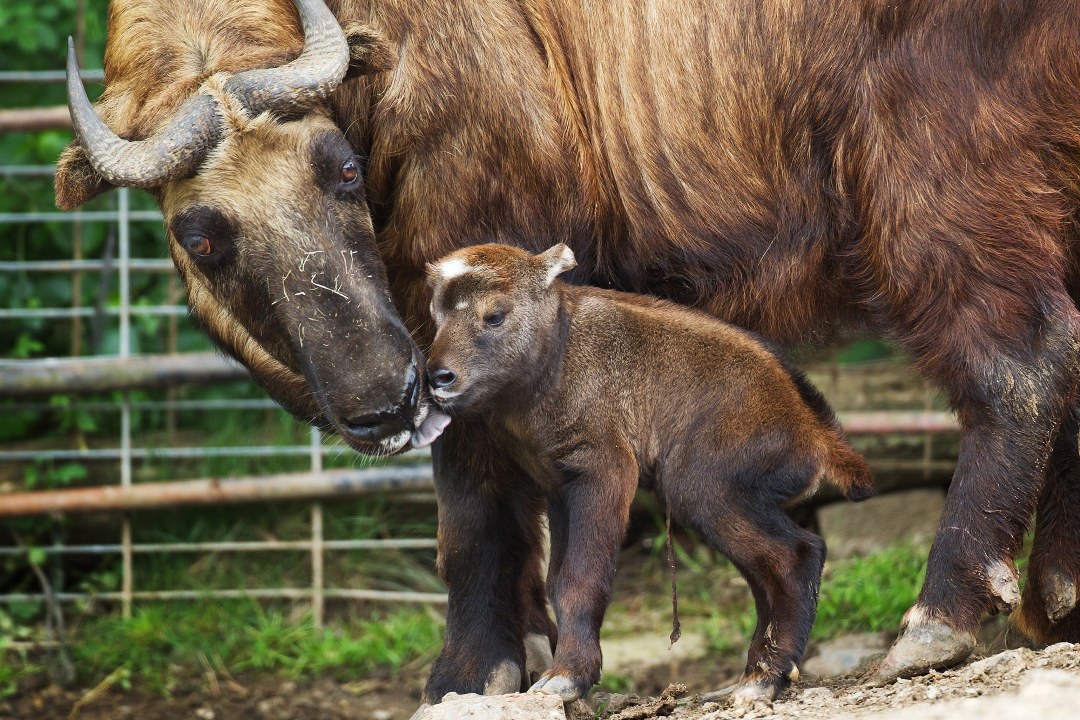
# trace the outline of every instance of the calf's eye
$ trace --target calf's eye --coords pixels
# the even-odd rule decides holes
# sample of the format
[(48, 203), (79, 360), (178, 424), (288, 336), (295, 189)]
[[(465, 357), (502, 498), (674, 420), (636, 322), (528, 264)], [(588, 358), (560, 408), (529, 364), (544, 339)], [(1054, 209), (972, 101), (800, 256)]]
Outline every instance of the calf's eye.
[(184, 236), (183, 243), (188, 251), (193, 254), (201, 257), (205, 257), (213, 254), (213, 245), (207, 236), (196, 234)]
[(498, 311), (488, 315), (484, 318), (485, 324), (490, 327), (497, 327), (503, 324), (506, 312)]

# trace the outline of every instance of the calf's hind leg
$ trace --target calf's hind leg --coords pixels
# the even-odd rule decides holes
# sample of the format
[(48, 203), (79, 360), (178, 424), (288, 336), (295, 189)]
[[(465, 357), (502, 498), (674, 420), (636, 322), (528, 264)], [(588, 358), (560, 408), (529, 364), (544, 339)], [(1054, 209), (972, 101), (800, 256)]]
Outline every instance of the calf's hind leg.
[[(757, 625), (748, 654), (746, 668), (732, 699), (737, 704), (772, 699), (791, 680), (797, 677), (797, 668), (804, 652), (815, 617), (821, 576), (826, 554), (824, 541), (816, 535), (796, 525), (771, 498), (758, 501), (750, 494), (715, 493), (706, 504), (699, 498), (668, 498), (678, 517), (696, 531), (713, 547), (728, 557), (746, 579), (753, 593), (757, 615)], [(765, 479), (758, 487), (776, 487)]]

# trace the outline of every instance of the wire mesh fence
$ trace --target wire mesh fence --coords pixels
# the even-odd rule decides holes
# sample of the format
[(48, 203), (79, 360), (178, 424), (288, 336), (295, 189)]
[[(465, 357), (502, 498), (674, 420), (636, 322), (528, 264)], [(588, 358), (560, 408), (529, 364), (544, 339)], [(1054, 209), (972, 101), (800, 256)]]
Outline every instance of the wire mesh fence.
[[(59, 603), (91, 599), (118, 602), (125, 617), (130, 615), (134, 600), (190, 600), (210, 597), (302, 600), (310, 603), (316, 625), (323, 623), (325, 599), (441, 603), (446, 595), (436, 592), (327, 586), (324, 570), (326, 553), (433, 550), (435, 538), (329, 539), (324, 536), (323, 506), (316, 500), (308, 508), (309, 536), (306, 540), (267, 540), (244, 542), (137, 542), (132, 538), (137, 516), (124, 511), (117, 543), (59, 544), (37, 548), (0, 546), (0, 556), (30, 561), (31, 552), (57, 559), (79, 556), (120, 556), (120, 588), (89, 593), (59, 590), (48, 594)], [(0, 275), (19, 276), (32, 286), (42, 276), (77, 286), (89, 273), (116, 291), (101, 294), (94, 306), (83, 304), (83, 293), (76, 287), (67, 306), (16, 305), (0, 307), (0, 323), (72, 323), (72, 355), (122, 362), (141, 353), (133, 341), (133, 322), (165, 320), (173, 324), (166, 350), (178, 352), (176, 325), (188, 313), (181, 293), (174, 292), (168, 303), (136, 301), (132, 291), (134, 278), (174, 273), (172, 263), (163, 257), (135, 257), (132, 245), (133, 227), (148, 227), (163, 238), (159, 211), (133, 207), (133, 191), (121, 188), (99, 202), (108, 208), (67, 213), (55, 211), (0, 212), (0, 237), (35, 236), (40, 229), (56, 225), (70, 227), (70, 257), (18, 257), (8, 242), (0, 253)], [(429, 456), (417, 453), (398, 466), (329, 472), (336, 485), (331, 492), (311, 479), (327, 476), (323, 461), (329, 456), (340, 457), (344, 452), (314, 429), (307, 430), (307, 442), (244, 444), (208, 446), (201, 441), (186, 445), (141, 433), (133, 418), (146, 413), (202, 413), (210, 418), (225, 413), (284, 414), (272, 401), (258, 395), (252, 382), (230, 382), (212, 396), (186, 400), (170, 387), (161, 399), (136, 398), (126, 389), (110, 399), (71, 397), (78, 383), (64, 386), (62, 378), (57, 389), (67, 412), (94, 413), (100, 425), (113, 427), (111, 447), (16, 447), (0, 444), (0, 466), (16, 477), (29, 465), (55, 463), (102, 463), (120, 491), (133, 489), (137, 463), (176, 462), (214, 458), (286, 458), (307, 463), (306, 473), (295, 473), (286, 479), (297, 491), (288, 497), (346, 492), (385, 491), (391, 482), (412, 490), (431, 487)], [(141, 586), (132, 561), (139, 555), (181, 553), (304, 553), (309, 556), (310, 582), (306, 587), (167, 589)], [(56, 411), (55, 398), (13, 397), (9, 381), (3, 412), (36, 414)], [(0, 178), (48, 182), (56, 169), (51, 165), (0, 165)], [(2, 71), (0, 84), (62, 83), (63, 72)], [(81, 339), (86, 321), (95, 321), (115, 337), (115, 347), (88, 351)], [(105, 244), (101, 257), (85, 257), (80, 239), (97, 226), (115, 240)], [(48, 360), (12, 360), (0, 360), (0, 376), (13, 374)], [(0, 596), (0, 603), (42, 602), (48, 593), (9, 592)], [(0, 515), (12, 510), (13, 496), (0, 497)], [(84, 81), (101, 83), (102, 71), (84, 71)], [(270, 484), (255, 476), (253, 486)], [(197, 379), (180, 373), (178, 381)], [(238, 368), (232, 377), (247, 377)], [(266, 496), (255, 491), (249, 499)], [(205, 344), (193, 352), (206, 352)]]

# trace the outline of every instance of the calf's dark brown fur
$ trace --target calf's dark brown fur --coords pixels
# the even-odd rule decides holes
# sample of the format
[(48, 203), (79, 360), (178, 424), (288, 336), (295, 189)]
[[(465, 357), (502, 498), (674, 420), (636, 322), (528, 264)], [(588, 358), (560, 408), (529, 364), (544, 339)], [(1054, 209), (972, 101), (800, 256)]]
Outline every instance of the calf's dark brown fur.
[(795, 675), (814, 619), (825, 550), (823, 539), (793, 523), (784, 510), (815, 490), (822, 477), (829, 477), (852, 500), (872, 494), (867, 464), (847, 443), (831, 410), (817, 390), (749, 333), (704, 314), (653, 298), (563, 284), (555, 277), (576, 264), (570, 248), (560, 244), (537, 256), (502, 244), (462, 248), (429, 268), (437, 333), (428, 359), (431, 395), (461, 423), (485, 423), (548, 501), (551, 549), (548, 585), (556, 611), (559, 631), (554, 664), (532, 688), (559, 694), (568, 701), (581, 696), (601, 677), (599, 630), (609, 600), (617, 555), (636, 488), (652, 490), (679, 520), (732, 560), (751, 586), (759, 618), (736, 701), (771, 698)]

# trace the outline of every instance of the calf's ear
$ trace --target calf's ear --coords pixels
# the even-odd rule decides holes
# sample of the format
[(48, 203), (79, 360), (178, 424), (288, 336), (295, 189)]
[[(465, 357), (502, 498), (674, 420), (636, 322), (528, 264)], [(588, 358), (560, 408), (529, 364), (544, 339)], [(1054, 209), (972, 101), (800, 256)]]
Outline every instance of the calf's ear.
[(350, 56), (349, 64), (345, 77), (349, 78), (378, 73), (393, 69), (397, 63), (397, 56), (389, 42), (380, 31), (366, 24), (354, 21), (346, 23), (343, 28), (349, 48)]
[(564, 272), (576, 267), (577, 263), (573, 252), (567, 245), (559, 243), (538, 256), (546, 272), (545, 285), (550, 286), (557, 276)]

